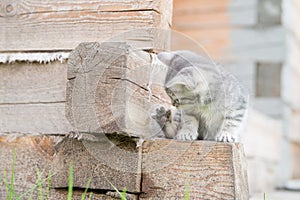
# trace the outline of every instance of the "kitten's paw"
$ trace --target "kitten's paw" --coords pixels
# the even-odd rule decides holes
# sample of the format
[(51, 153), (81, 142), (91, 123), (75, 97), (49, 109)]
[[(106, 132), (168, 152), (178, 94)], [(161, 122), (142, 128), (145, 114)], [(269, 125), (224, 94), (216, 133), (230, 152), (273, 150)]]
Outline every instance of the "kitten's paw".
[(188, 141), (192, 141), (197, 140), (198, 136), (198, 135), (197, 131), (196, 133), (186, 130), (181, 130), (177, 133), (176, 138), (177, 140)]
[(160, 106), (158, 109), (157, 107), (155, 113), (151, 114), (151, 116), (162, 128), (166, 122), (169, 118), (171, 114), (170, 111), (171, 110), (166, 110), (164, 106)]
[(161, 106), (155, 109), (155, 113), (152, 113), (151, 116), (153, 119), (159, 119), (165, 116), (166, 116), (167, 111), (164, 106)]
[(219, 142), (233, 143), (236, 142), (236, 138), (230, 133), (226, 132), (223, 132), (219, 134), (216, 136), (216, 141)]

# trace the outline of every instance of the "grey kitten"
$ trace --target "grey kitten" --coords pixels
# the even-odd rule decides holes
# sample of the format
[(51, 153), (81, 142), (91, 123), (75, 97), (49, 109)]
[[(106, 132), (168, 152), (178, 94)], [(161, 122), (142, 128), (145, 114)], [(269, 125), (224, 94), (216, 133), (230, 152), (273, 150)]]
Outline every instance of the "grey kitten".
[(163, 52), (158, 54), (158, 59), (163, 63), (168, 66), (168, 70), (165, 81), (165, 89), (171, 100), (174, 107), (171, 111), (163, 107), (157, 109), (153, 117), (161, 127), (166, 137), (181, 140), (194, 140), (198, 139), (225, 142), (235, 142), (239, 141), (241, 132), (246, 119), (248, 104), (248, 95), (241, 86), (241, 85), (235, 77), (220, 66), (205, 58), (190, 51), (176, 51), (172, 52)]

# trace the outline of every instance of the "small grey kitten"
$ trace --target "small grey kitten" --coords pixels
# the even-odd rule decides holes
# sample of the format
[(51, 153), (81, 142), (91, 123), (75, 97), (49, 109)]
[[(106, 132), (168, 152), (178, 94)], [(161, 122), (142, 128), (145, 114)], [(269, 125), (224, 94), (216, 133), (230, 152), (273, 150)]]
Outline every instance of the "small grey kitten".
[(161, 127), (166, 137), (181, 140), (198, 140), (196, 139), (226, 142), (238, 142), (240, 138), (240, 133), (246, 120), (248, 104), (248, 95), (244, 90), (241, 85), (235, 77), (220, 66), (210, 60), (190, 51), (176, 51), (172, 52), (163, 52), (158, 54), (158, 59), (168, 67), (168, 70), (165, 81), (165, 89), (175, 108), (169, 110), (162, 106), (156, 109), (156, 113), (152, 116)]

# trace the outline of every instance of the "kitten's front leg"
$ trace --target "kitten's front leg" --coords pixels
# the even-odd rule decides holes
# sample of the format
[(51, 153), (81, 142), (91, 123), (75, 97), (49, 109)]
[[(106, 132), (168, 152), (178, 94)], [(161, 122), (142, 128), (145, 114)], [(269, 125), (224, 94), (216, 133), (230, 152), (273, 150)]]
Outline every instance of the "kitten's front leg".
[(182, 129), (181, 128), (181, 111), (176, 108), (174, 108), (170, 110), (169, 109), (167, 113), (166, 112), (167, 120), (164, 127), (163, 128), (164, 133), (166, 137), (166, 138), (173, 139), (176, 137), (178, 130)]
[(215, 137), (215, 141), (222, 142), (228, 142), (232, 143), (235, 142), (239, 142), (241, 132), (244, 130), (246, 115), (245, 113), (239, 110), (236, 110), (238, 111), (228, 113), (226, 119), (225, 117), (224, 125), (220, 131)]
[(215, 137), (215, 141), (222, 142), (226, 142), (231, 143), (238, 142), (239, 140), (239, 134), (241, 126), (240, 121), (234, 121), (234, 119), (230, 118), (230, 120), (225, 120), (224, 125), (220, 131)]
[(182, 119), (181, 128), (178, 132), (176, 136), (176, 139), (180, 140), (189, 141), (197, 140), (198, 138), (198, 130), (199, 122), (194, 116), (184, 115), (183, 115)]
[(177, 132), (180, 127), (181, 119), (181, 114), (179, 110), (175, 109), (170, 110), (166, 110), (162, 105), (161, 107), (156, 109), (156, 113), (152, 115), (152, 117), (160, 126), (166, 138), (170, 138), (171, 139), (175, 138)]

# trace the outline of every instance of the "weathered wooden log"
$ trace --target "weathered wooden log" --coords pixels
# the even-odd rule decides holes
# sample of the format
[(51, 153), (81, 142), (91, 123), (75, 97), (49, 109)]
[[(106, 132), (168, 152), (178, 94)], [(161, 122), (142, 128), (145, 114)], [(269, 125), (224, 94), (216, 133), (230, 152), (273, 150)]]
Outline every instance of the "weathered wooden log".
[(60, 2), (31, 0), (27, 1), (12, 1), (0, 0), (0, 28), (0, 33), (3, 37), (0, 38), (0, 51), (25, 51), (72, 50), (81, 42), (98, 41), (106, 41), (113, 38), (117, 39), (121, 35), (122, 41), (126, 40), (132, 44), (140, 47), (157, 48), (165, 48), (169, 46), (169, 41), (164, 37), (156, 37), (143, 31), (133, 31), (129, 34), (123, 34), (124, 32), (144, 28), (154, 28), (167, 29), (170, 27), (172, 16), (172, 0), (151, 0), (147, 1), (133, 0), (126, 1), (110, 0), (88, 1), (89, 0), (69, 1), (71, 0)]
[[(79, 199), (90, 177), (92, 177), (90, 189), (94, 194), (94, 199), (111, 199), (105, 194), (115, 190), (110, 184), (111, 182), (119, 191), (126, 187), (132, 198), (147, 199), (183, 199), (186, 194), (192, 199), (221, 199), (226, 200), (233, 199), (248, 200), (248, 192), (246, 170), (243, 155), (243, 146), (239, 144), (231, 144), (202, 141), (186, 142), (162, 139), (143, 142), (141, 147), (136, 149), (134, 144), (126, 140), (118, 144), (111, 138), (114, 143), (108, 143), (103, 140), (99, 142), (79, 141), (65, 138), (59, 145), (55, 146), (58, 137), (41, 136), (31, 137), (25, 136), (11, 142), (4, 137), (0, 138), (0, 177), (2, 181), (6, 171), (6, 180), (10, 180), (12, 168), (13, 152), (16, 151), (15, 174), (15, 183), (14, 190), (19, 194), (23, 194), (37, 184), (36, 168), (41, 172), (42, 180), (46, 180), (50, 170), (51, 178), (51, 184), (50, 199), (65, 199), (67, 195), (68, 179), (68, 172), (71, 162), (74, 169), (74, 187), (75, 199)], [(6, 193), (5, 188), (0, 182), (0, 198), (4, 200)], [(37, 189), (33, 192), (33, 197), (38, 197)], [(46, 191), (47, 183), (43, 182), (43, 190)]]
[(142, 179), (142, 189), (143, 193), (139, 199), (184, 199), (186, 194), (192, 199), (220, 199), (224, 200), (235, 199), (244, 200), (249, 199), (248, 194), (248, 186), (246, 168), (242, 144), (228, 144), (205, 141), (186, 142), (170, 140), (156, 140), (154, 141), (146, 141), (142, 147), (142, 170), (143, 174)]
[(141, 167), (140, 163), (141, 153), (141, 149), (136, 148), (135, 142), (127, 138), (123, 137), (123, 140), (120, 140), (120, 136), (116, 135), (116, 141), (111, 134), (110, 139), (104, 135), (101, 141), (95, 142), (74, 140), (66, 138), (56, 147), (57, 152), (52, 162), (52, 169), (53, 177), (52, 186), (56, 188), (64, 188), (68, 186), (69, 166), (72, 163), (74, 170), (74, 187), (79, 188), (85, 188), (88, 181), (92, 179), (89, 189), (97, 189), (109, 191), (113, 191), (114, 189), (111, 184), (112, 184), (121, 191), (125, 188), (128, 191), (132, 193), (140, 193), (141, 189), (140, 185), (141, 179)]
[[(56, 165), (55, 159), (60, 155), (56, 157), (56, 153), (62, 153), (64, 152), (57, 152), (55, 148), (55, 143), (59, 137), (42, 136), (34, 137), (27, 136), (25, 137), (20, 137), (13, 141), (9, 141), (6, 137), (0, 137), (0, 199), (7, 199), (9, 196), (9, 192), (7, 192), (7, 188), (4, 183), (10, 184), (13, 166), (14, 153), (16, 156), (14, 167), (14, 173), (15, 179), (13, 189), (14, 195), (18, 195), (22, 199), (29, 199), (27, 198), (36, 199), (41, 198), (41, 195), (37, 188), (38, 178), (37, 171), (39, 171), (41, 176), (40, 180), (43, 186), (42, 191), (42, 199), (46, 199), (48, 183), (48, 176), (50, 176), (50, 184), (51, 188), (48, 195), (49, 200), (67, 200), (68, 192), (65, 184), (62, 188), (55, 188), (55, 177), (59, 174), (54, 174), (61, 167)], [(85, 186), (82, 188), (73, 188), (73, 200), (80, 200), (84, 190)], [(105, 192), (93, 192), (92, 199), (113, 199), (109, 196), (105, 195)], [(75, 167), (75, 180), (83, 180), (81, 176), (78, 177), (79, 170)], [(80, 147), (79, 146), (77, 153), (71, 155), (80, 154)], [(62, 176), (68, 181), (69, 177)], [(78, 163), (77, 159), (72, 162), (74, 163)], [(69, 166), (69, 163), (65, 163), (66, 166)], [(63, 171), (58, 175), (63, 175)], [(81, 161), (82, 157), (78, 158)]]
[(167, 70), (164, 66), (158, 66), (152, 64), (151, 54), (138, 49), (133, 49), (125, 43), (83, 43), (78, 46), (70, 55), (68, 67), (67, 108), (66, 115), (69, 120), (75, 129), (82, 133), (125, 133), (131, 136), (150, 137), (154, 134), (159, 133), (160, 129), (150, 116), (155, 104), (169, 104), (169, 99), (164, 90), (164, 80)]
[(66, 82), (67, 84), (67, 63), (56, 61), (47, 64), (18, 62), (7, 64), (0, 64), (0, 93), (0, 134), (61, 134), (65, 134), (72, 130), (65, 116)]

